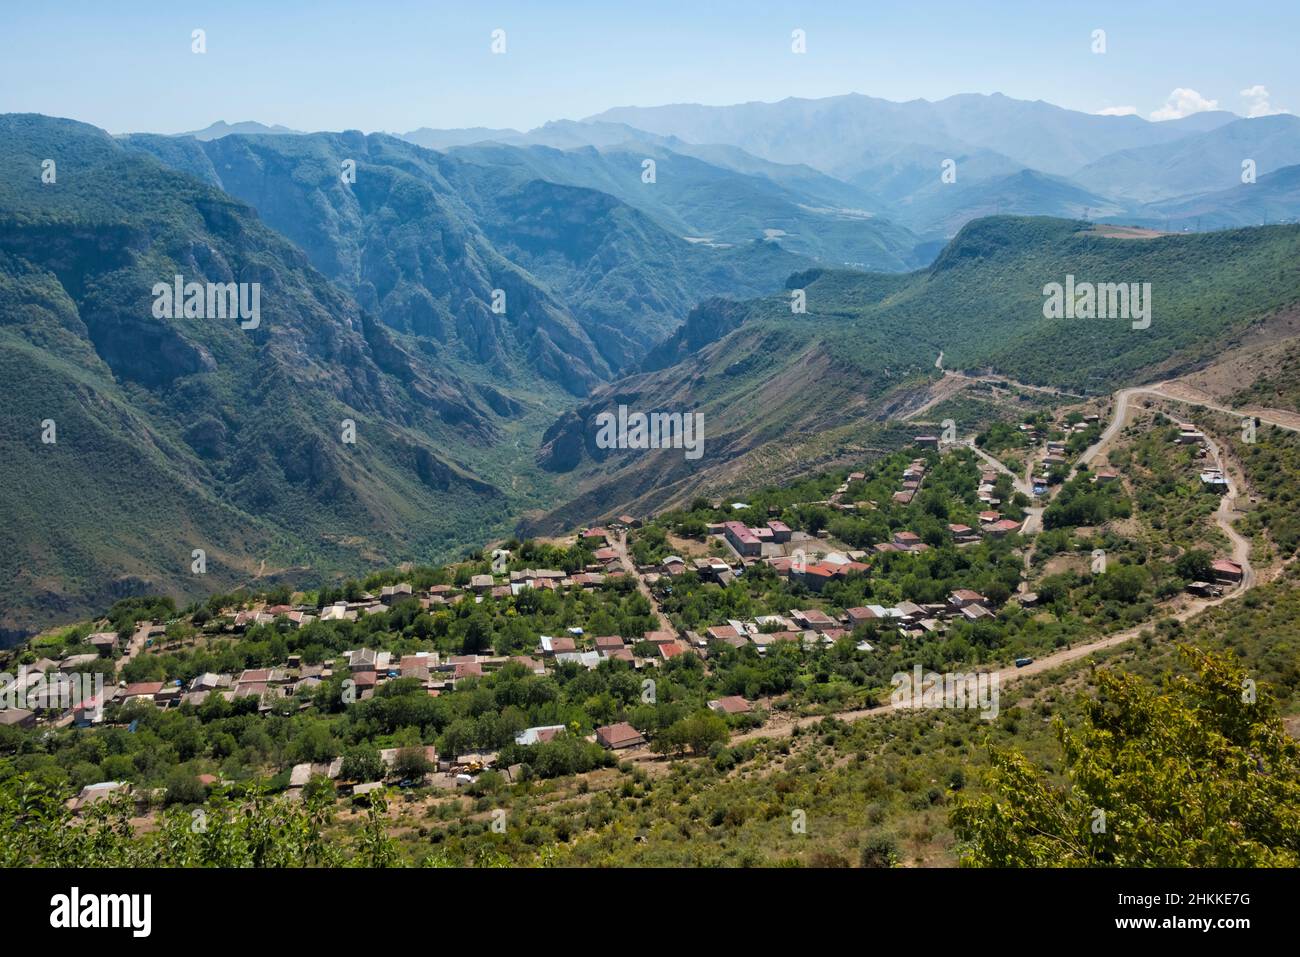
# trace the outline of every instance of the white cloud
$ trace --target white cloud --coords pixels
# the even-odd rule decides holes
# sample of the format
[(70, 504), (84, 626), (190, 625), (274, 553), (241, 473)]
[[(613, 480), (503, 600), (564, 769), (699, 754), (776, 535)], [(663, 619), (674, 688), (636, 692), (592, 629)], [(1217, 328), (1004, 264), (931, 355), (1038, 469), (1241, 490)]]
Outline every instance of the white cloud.
[(1128, 105), (1108, 107), (1097, 111), (1095, 115), (1112, 116), (1120, 116), (1135, 115), (1139, 112), (1135, 106)]
[(1170, 94), (1165, 105), (1149, 114), (1152, 121), (1162, 121), (1182, 118), (1198, 112), (1217, 110), (1219, 101), (1203, 97), (1195, 90), (1188, 88), (1176, 88)]
[(1285, 109), (1273, 108), (1270, 102), (1270, 93), (1265, 86), (1257, 84), (1241, 91), (1240, 95), (1248, 101), (1247, 112), (1247, 117), (1252, 118), (1287, 113)]

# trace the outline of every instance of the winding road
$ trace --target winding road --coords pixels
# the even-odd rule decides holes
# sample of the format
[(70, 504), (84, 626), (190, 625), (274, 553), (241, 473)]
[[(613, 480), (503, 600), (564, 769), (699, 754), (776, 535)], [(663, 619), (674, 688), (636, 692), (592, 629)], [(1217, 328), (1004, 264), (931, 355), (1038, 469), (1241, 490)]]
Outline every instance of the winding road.
[[(1191, 600), (1167, 617), (1180, 621), (1191, 619), (1209, 608), (1238, 598), (1259, 583), (1259, 578), (1250, 562), (1251, 543), (1236, 530), (1232, 523), (1238, 515), (1231, 506), (1241, 492), (1217, 443), (1207, 436), (1207, 446), (1229, 484), (1229, 492), (1222, 497), (1213, 518), (1232, 544), (1233, 561), (1243, 568), (1243, 579), (1232, 590), (1217, 598)], [(997, 671), (999, 686), (1010, 685), (1027, 677), (1038, 675), (1131, 640), (1152, 627), (1153, 621), (1148, 622), (1084, 643), (1061, 649), (1022, 667), (1010, 666)], [(1158, 383), (1152, 386), (1123, 389), (1115, 393), (1111, 420), (1096, 444), (1085, 451), (1080, 462), (1090, 461), (1110, 445), (1126, 423), (1130, 397), (1143, 394), (1202, 407), (1232, 415), (1245, 416), (1242, 412), (1169, 394), (1161, 390), (1167, 383)], [(775, 717), (762, 726), (734, 737), (732, 741), (782, 736), (795, 726), (803, 728), (815, 725), (828, 716), (846, 723), (903, 709), (891, 704), (836, 713), (795, 718)], [(966, 444), (993, 467), (1019, 481), (1004, 465), (974, 446), (971, 439)], [(1296, 432), (1300, 429), (1277, 419), (1281, 416), (1251, 412), (1263, 422)]]

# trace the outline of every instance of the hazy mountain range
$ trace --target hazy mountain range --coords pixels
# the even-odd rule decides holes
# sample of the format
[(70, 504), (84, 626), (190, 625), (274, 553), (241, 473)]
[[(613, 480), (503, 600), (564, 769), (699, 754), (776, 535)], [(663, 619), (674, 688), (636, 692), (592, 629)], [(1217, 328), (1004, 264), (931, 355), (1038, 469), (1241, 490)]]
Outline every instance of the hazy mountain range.
[[(559, 120), (528, 131), (488, 128), (442, 130), (423, 128), (398, 135), (411, 143), (441, 151), (496, 149), (497, 159), (529, 165), (543, 175), (611, 191), (677, 230), (696, 230), (706, 238), (762, 238), (764, 229), (785, 229), (785, 245), (833, 264), (902, 269), (925, 262), (966, 222), (983, 215), (1005, 213), (1075, 216), (1114, 222), (1157, 222), (1177, 230), (1237, 225), (1244, 205), (1272, 215), (1256, 221), (1296, 221), (1300, 210), (1267, 174), (1300, 164), (1300, 118), (1287, 114), (1245, 119), (1226, 111), (1201, 112), (1176, 120), (1153, 122), (1134, 116), (1093, 115), (1004, 96), (963, 94), (935, 102), (916, 100), (900, 103), (851, 93), (845, 96), (723, 106), (679, 105), (615, 108), (579, 121)], [(710, 214), (693, 203), (706, 170), (734, 187), (737, 200), (746, 201), (746, 181), (730, 182), (720, 171), (763, 179), (784, 189), (783, 198), (807, 207), (802, 220), (747, 204), (744, 217)], [(870, 217), (890, 246), (907, 241), (899, 226), (915, 235), (910, 259), (890, 267), (887, 253), (856, 261), (854, 244), (840, 242), (834, 234), (853, 230), (843, 219)], [(681, 178), (655, 195), (620, 176), (615, 189), (592, 168), (669, 157), (679, 160)], [(1210, 196), (1242, 184), (1242, 162), (1253, 159), (1260, 198), (1252, 203)], [(944, 161), (955, 163), (955, 182), (940, 180)], [(507, 146), (533, 155), (511, 161)], [(728, 197), (719, 195), (710, 206), (716, 212)], [(215, 127), (198, 134), (200, 138), (223, 134)]]
[[(440, 559), (517, 525), (552, 529), (622, 504), (646, 508), (696, 487), (725, 482), (737, 462), (772, 461), (862, 422), (881, 423), (932, 375), (936, 353), (1031, 380), (1096, 390), (1175, 361), (1192, 364), (1237, 323), (1296, 299), (1296, 226), (1124, 242), (1091, 231), (1085, 219), (1207, 230), (1297, 218), (1300, 121), (1288, 115), (1245, 120), (1220, 112), (1164, 123), (1096, 116), (991, 95), (900, 103), (850, 96), (723, 107), (627, 108), (527, 131), (302, 132), (250, 123), (220, 124), (184, 136), (110, 135), (84, 123), (29, 114), (0, 116), (0, 167), (31, 173), (0, 178), (0, 354), (5, 398), (0, 435), (0, 571), (10, 585), (0, 600), (0, 629), (10, 637), (144, 590), (193, 596), (260, 577), (294, 581), (417, 559)], [(1022, 322), (1039, 307), (1043, 282), (1091, 269), (1141, 280), (1168, 280), (1149, 336)], [(626, 401), (704, 410), (710, 424), (706, 459), (609, 460), (591, 446), (589, 420), (600, 408)], [(232, 321), (157, 317), (151, 290), (179, 274), (187, 281), (260, 283), (263, 321), (251, 330)], [(790, 315), (789, 289), (808, 292), (808, 314)], [(207, 553), (205, 578), (191, 571), (193, 549)], [(1242, 160), (1254, 160), (1258, 182), (1241, 183)], [(45, 421), (57, 423), (57, 442), (40, 441)], [(47, 158), (57, 161), (57, 179), (41, 180)], [(1065, 358), (1055, 345), (1065, 334), (1076, 344)], [(341, 440), (343, 422), (355, 425), (356, 442)], [(951, 158), (956, 182), (939, 178)]]

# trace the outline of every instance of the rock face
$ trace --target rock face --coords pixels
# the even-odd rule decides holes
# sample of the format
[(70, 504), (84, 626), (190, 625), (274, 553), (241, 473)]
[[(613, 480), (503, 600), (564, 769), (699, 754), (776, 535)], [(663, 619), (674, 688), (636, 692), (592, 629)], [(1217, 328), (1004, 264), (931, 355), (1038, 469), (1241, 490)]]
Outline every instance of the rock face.
[(641, 365), (641, 371), (648, 372), (666, 368), (679, 362), (725, 336), (739, 326), (751, 309), (749, 304), (725, 299), (715, 298), (702, 303), (690, 311), (685, 322), (672, 336), (665, 340), (647, 355)]
[[(226, 136), (209, 141), (138, 134), (125, 140), (126, 146), (209, 182), (255, 207), (263, 220), (303, 250), (315, 268), (349, 292), (361, 308), (392, 329), (433, 344), (440, 358), (479, 367), (492, 382), (534, 387), (539, 378), (578, 398), (619, 374), (633, 370), (650, 349), (675, 330), (693, 303), (720, 292), (743, 296), (776, 289), (786, 276), (810, 263), (775, 243), (753, 241), (724, 247), (688, 243), (677, 230), (610, 193), (548, 178), (558, 174), (532, 168), (529, 153), (503, 148), (442, 155), (387, 135), (337, 134)], [(344, 163), (355, 163), (354, 181), (345, 182), (341, 174)], [(625, 174), (639, 185), (639, 167)], [(589, 171), (603, 186), (618, 187)]]
[[(34, 116), (0, 116), (0, 165), (39, 170), (42, 157), (58, 158), (58, 183), (17, 176), (0, 191), (0, 427), (19, 440), (0, 460), (0, 574), (9, 585), (0, 596), (0, 629), (12, 638), (146, 587), (186, 598), (237, 585), (262, 572), (311, 579), (476, 542), (508, 512), (504, 494), (467, 464), (497, 443), (504, 420), (521, 414), (524, 406), (502, 390), (461, 380), (437, 359), (364, 312), (354, 299), (315, 270), (302, 252), (261, 223), (252, 209), (187, 174), (173, 171), (86, 125)], [(260, 324), (245, 330), (236, 318), (157, 318), (152, 289), (178, 275), (197, 283), (260, 283)], [(205, 578), (191, 573), (191, 552), (198, 547), (208, 556)], [(55, 426), (55, 441), (41, 441), (41, 422)]]

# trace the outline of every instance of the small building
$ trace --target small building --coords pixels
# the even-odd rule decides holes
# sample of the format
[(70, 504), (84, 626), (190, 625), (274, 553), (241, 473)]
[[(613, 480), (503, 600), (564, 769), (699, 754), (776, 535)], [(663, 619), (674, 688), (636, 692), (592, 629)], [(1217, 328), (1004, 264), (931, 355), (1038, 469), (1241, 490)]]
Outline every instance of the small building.
[(618, 750), (642, 746), (647, 743), (643, 735), (627, 722), (621, 722), (596, 729), (596, 741), (602, 746), (610, 750)]
[(1243, 567), (1238, 563), (1224, 559), (1212, 561), (1211, 568), (1216, 582), (1237, 583), (1241, 582), (1244, 576)]
[(606, 656), (625, 647), (625, 642), (620, 636), (597, 636), (593, 640), (596, 651)]
[(750, 703), (742, 696), (734, 695), (708, 701), (708, 707), (713, 710), (726, 715), (745, 714), (751, 711)]
[(400, 600), (411, 597), (413, 593), (412, 586), (408, 583), (398, 583), (400, 584), (382, 587), (380, 599), (384, 605), (391, 605)]
[(965, 608), (974, 605), (987, 605), (988, 599), (980, 593), (967, 589), (959, 589), (952, 592), (949, 597), (948, 601), (950, 605), (958, 609)]
[(528, 728), (516, 736), (515, 743), (522, 746), (528, 746), (551, 741), (558, 735), (566, 731), (566, 725), (551, 725), (549, 726), (540, 726)]
[(727, 540), (739, 555), (746, 557), (758, 557), (761, 553), (761, 542), (744, 523), (732, 521), (724, 523), (724, 533)]
[(539, 640), (541, 651), (545, 654), (553, 655), (564, 653), (570, 653), (576, 651), (576, 643), (573, 638), (566, 636), (550, 636), (542, 635)]
[(32, 728), (36, 722), (35, 712), (22, 708), (0, 708), (0, 726), (8, 726), (24, 728)]
[(118, 635), (112, 631), (92, 634), (86, 639), (86, 643), (94, 647), (99, 657), (111, 657), (119, 645)]
[(152, 703), (157, 695), (163, 690), (164, 682), (137, 682), (128, 685), (122, 692), (122, 704), (128, 705), (136, 701), (148, 701)]

